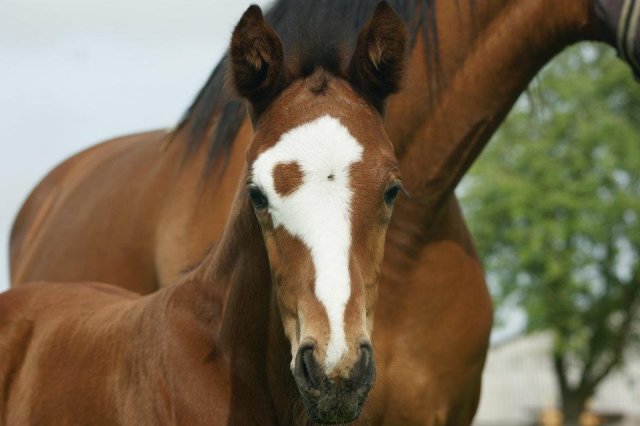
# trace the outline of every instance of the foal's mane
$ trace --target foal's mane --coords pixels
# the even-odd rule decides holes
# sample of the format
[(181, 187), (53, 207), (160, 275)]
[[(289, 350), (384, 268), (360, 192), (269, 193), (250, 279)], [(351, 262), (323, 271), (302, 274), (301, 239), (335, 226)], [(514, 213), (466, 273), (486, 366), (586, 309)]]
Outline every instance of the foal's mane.
[[(296, 75), (303, 77), (310, 75), (319, 67), (338, 75), (351, 55), (359, 31), (371, 15), (379, 0), (278, 0), (265, 15), (266, 19), (279, 35), (284, 45), (287, 62), (294, 65)], [(179, 122), (173, 134), (186, 129), (186, 156), (196, 151), (205, 143), (208, 145), (204, 174), (209, 175), (220, 158), (223, 162), (218, 170), (223, 170), (236, 135), (246, 115), (245, 103), (235, 96), (226, 83), (228, 52), (214, 69), (208, 80)], [(427, 66), (433, 70), (432, 85), (437, 86), (441, 80), (439, 71), (439, 48), (435, 9), (437, 0), (387, 0), (407, 26), (409, 43), (412, 48), (421, 29), (424, 42)], [(476, 0), (466, 0), (472, 3)]]

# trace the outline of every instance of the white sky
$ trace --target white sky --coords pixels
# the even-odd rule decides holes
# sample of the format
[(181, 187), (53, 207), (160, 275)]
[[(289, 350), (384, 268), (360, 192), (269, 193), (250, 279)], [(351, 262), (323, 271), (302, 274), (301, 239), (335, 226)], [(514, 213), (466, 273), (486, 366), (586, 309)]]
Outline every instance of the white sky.
[(8, 237), (14, 216), (31, 189), (56, 164), (77, 151), (110, 137), (174, 125), (206, 79), (226, 48), (233, 27), (249, 3), (268, 5), (269, 1), (227, 0), (0, 0), (0, 183), (0, 292), (8, 286)]

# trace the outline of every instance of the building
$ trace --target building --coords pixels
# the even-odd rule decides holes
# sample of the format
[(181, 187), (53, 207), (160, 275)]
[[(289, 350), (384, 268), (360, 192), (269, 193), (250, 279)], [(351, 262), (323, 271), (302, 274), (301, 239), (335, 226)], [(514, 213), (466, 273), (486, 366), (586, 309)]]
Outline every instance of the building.
[[(541, 411), (556, 406), (559, 394), (551, 359), (552, 338), (550, 333), (539, 333), (530, 335), (521, 336), (493, 346), (490, 350), (484, 372), (482, 397), (474, 425), (479, 426), (515, 426), (536, 424)], [(627, 355), (627, 363), (621, 370), (615, 371), (601, 384), (592, 403), (593, 411), (597, 413), (623, 415), (625, 420), (613, 424), (629, 426), (640, 426), (640, 354), (636, 351)]]

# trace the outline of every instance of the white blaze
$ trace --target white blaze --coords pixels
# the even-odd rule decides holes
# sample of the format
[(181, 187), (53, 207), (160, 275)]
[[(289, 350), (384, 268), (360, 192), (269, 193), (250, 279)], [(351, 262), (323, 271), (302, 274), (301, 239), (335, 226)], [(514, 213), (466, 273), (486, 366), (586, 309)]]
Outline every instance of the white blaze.
[[(326, 310), (330, 328), (330, 338), (326, 349), (325, 372), (330, 373), (347, 349), (344, 326), (344, 311), (350, 296), (349, 254), (351, 242), (351, 215), (350, 207), (352, 196), (349, 171), (351, 165), (361, 160), (363, 148), (339, 120), (330, 116), (324, 116), (285, 132), (275, 145), (259, 155), (252, 167), (253, 182), (265, 192), (269, 201), (269, 211), (275, 227), (281, 225), (291, 234), (300, 238), (310, 251), (316, 274), (315, 294)], [(283, 197), (275, 190), (273, 172), (276, 165), (297, 162), (303, 174), (303, 183), (292, 193)]]

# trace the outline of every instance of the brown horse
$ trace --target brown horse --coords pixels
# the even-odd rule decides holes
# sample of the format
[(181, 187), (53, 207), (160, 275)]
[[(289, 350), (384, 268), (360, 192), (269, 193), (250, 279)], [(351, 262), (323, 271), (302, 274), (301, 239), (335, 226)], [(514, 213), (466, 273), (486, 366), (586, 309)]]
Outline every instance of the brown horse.
[(250, 7), (237, 25), (230, 44), (231, 76), (237, 91), (248, 100), (255, 130), (228, 223), (217, 247), (185, 281), (145, 297), (115, 287), (99, 284), (34, 284), (22, 286), (0, 296), (0, 409), (5, 424), (221, 424), (273, 424), (300, 421), (295, 393), (296, 385), (310, 419), (324, 423), (344, 423), (356, 419), (375, 380), (375, 366), (370, 338), (387, 226), (401, 185), (392, 145), (385, 132), (381, 114), (385, 98), (398, 89), (404, 63), (406, 40), (403, 23), (386, 3), (381, 3), (361, 33), (352, 58), (339, 76), (318, 68), (308, 76), (286, 66), (280, 38), (265, 22), (259, 6)]
[[(578, 40), (602, 40), (619, 47), (630, 62), (640, 57), (637, 27), (638, 2), (615, 0), (443, 0), (390, 2), (408, 25), (411, 49), (404, 89), (388, 101), (386, 129), (393, 143), (411, 199), (400, 199), (388, 230), (374, 337), (378, 378), (365, 412), (372, 422), (438, 424), (469, 424), (479, 399), (480, 380), (491, 324), (491, 308), (480, 264), (453, 194), (456, 185), (534, 74), (560, 50)], [(101, 280), (146, 293), (176, 281), (219, 240), (243, 163), (243, 154), (251, 137), (251, 127), (242, 107), (222, 90), (225, 64), (223, 60), (190, 109), (179, 127), (169, 135), (159, 132), (126, 137), (90, 149), (59, 166), (33, 191), (16, 221), (12, 235), (11, 264), (13, 285), (33, 280)], [(280, 0), (266, 17), (282, 35), (287, 56), (297, 50), (298, 27), (315, 36), (335, 27), (334, 37), (317, 40), (322, 52), (348, 50), (355, 37), (353, 31), (374, 6), (374, 0), (312, 2)]]

